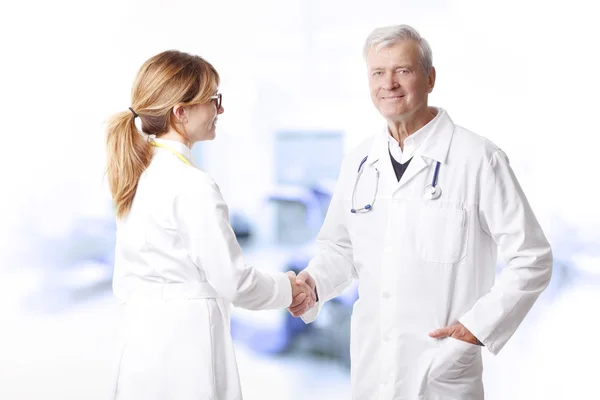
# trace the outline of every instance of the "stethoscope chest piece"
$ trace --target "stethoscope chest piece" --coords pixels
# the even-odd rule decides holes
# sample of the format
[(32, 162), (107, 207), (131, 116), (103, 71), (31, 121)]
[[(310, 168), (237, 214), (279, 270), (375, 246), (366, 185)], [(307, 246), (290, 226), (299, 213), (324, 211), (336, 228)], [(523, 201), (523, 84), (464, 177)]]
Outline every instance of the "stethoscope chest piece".
[(438, 185), (434, 186), (430, 184), (425, 187), (424, 196), (423, 196), (425, 200), (433, 200), (438, 199), (441, 195), (441, 189)]

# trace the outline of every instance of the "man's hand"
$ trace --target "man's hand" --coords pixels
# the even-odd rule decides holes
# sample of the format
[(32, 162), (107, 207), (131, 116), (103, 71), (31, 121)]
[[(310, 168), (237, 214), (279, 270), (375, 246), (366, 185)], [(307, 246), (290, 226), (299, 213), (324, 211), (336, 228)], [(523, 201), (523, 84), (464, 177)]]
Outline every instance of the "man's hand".
[(292, 290), (292, 302), (288, 308), (304, 308), (308, 309), (314, 305), (313, 297), (311, 295), (311, 290), (309, 286), (305, 284), (298, 284), (296, 274), (292, 271), (288, 271), (287, 273), (290, 283)]
[[(296, 286), (300, 292), (294, 296), (294, 288), (293, 291), (293, 301), (288, 310), (295, 318), (303, 315), (307, 311), (316, 303), (316, 284), (308, 272), (302, 271), (295, 279), (295, 281), (292, 285), (292, 287)], [(287, 276), (291, 276), (289, 271)]]
[(478, 345), (483, 345), (465, 326), (459, 323), (430, 332), (429, 335), (430, 337), (439, 339), (449, 337), (466, 342), (471, 344)]

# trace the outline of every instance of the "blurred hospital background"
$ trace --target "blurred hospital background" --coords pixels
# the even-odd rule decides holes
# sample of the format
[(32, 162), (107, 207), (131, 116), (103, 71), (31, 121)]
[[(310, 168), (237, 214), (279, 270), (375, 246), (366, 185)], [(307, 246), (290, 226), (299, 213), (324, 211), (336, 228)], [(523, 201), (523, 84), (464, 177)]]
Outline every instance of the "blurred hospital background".
[[(221, 73), (224, 108), (214, 142), (198, 144), (193, 150), (196, 162), (215, 177), (231, 210), (232, 223), (249, 262), (268, 270), (301, 270), (315, 251), (314, 240), (324, 216), (342, 158), (347, 151), (384, 125), (370, 100), (362, 51), (363, 40), (374, 27), (405, 22), (415, 27), (432, 45), (438, 80), (429, 104), (445, 108), (457, 123), (491, 139), (505, 150), (554, 249), (555, 267), (551, 284), (508, 345), (496, 358), (485, 352), (485, 384), (487, 399), (600, 399), (597, 376), (600, 351), (594, 340), (600, 327), (600, 228), (597, 123), (600, 63), (597, 48), (600, 2), (593, 0), (549, 1), (405, 0), (342, 1), (294, 0), (131, 0), (3, 2), (0, 27), (0, 101), (2, 105), (0, 264), (0, 400), (62, 399), (93, 400), (107, 399), (121, 314), (110, 288), (116, 223), (104, 176), (104, 124), (110, 114), (127, 109), (135, 72), (148, 57), (167, 49), (177, 49), (205, 56)], [(307, 326), (284, 311), (258, 312), (235, 311), (231, 320), (246, 399), (349, 399), (349, 322), (356, 286), (326, 307), (316, 323)]]

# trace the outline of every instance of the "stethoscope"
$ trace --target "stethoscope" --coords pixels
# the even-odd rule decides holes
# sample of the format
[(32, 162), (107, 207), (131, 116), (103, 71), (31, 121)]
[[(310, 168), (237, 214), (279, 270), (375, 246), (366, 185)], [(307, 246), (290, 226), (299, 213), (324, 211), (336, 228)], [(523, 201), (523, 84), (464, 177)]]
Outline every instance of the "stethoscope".
[[(355, 202), (356, 190), (361, 176), (364, 169), (363, 167), (369, 156), (365, 156), (359, 165), (356, 178), (353, 189), (351, 203), (352, 209), (349, 211), (354, 214), (359, 213), (365, 213), (371, 211), (377, 195), (379, 176), (379, 172), (375, 167), (376, 177), (376, 183), (372, 201), (361, 208), (355, 208)], [(442, 190), (437, 184), (438, 180), (439, 171), (441, 163), (437, 161), (432, 182), (425, 187), (423, 198), (427, 200), (433, 200), (437, 199), (441, 196)]]

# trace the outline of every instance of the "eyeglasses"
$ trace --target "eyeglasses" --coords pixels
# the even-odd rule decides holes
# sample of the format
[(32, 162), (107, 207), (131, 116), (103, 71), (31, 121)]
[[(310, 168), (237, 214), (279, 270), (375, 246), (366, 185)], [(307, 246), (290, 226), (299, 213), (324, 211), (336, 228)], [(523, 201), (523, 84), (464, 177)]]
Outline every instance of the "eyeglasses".
[(222, 94), (220, 93), (218, 93), (210, 97), (210, 98), (211, 101), (215, 101), (215, 104), (218, 111), (221, 107), (222, 103)]

